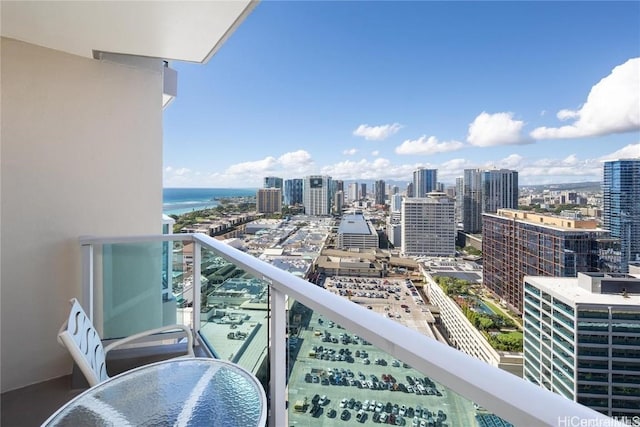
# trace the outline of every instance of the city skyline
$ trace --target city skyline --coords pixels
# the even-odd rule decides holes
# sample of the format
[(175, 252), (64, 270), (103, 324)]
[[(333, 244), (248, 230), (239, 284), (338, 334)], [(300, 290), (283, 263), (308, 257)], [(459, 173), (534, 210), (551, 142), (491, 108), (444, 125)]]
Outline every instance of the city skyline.
[(206, 65), (172, 63), (178, 71), (178, 96), (164, 112), (164, 187), (260, 188), (264, 177), (300, 178), (310, 175), (328, 175), (337, 180), (378, 180), (411, 182), (412, 172), (420, 167), (438, 169), (438, 181), (452, 185), (465, 169), (494, 167), (518, 170), (522, 185), (592, 181), (601, 181), (603, 160), (640, 157), (640, 45), (639, 4), (632, 2), (344, 2), (262, 2)]

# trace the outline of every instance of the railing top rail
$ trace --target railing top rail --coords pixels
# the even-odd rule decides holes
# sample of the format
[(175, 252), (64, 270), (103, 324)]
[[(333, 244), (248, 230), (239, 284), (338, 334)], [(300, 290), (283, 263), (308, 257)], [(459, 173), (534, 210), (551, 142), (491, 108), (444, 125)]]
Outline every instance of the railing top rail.
[(464, 397), (477, 403), (515, 425), (563, 425), (569, 420), (586, 420), (592, 425), (623, 426), (626, 425), (557, 394), (553, 393), (441, 343), (413, 330), (299, 278), (287, 272), (203, 234), (179, 234), (175, 235), (142, 236), (105, 238), (80, 238), (81, 244), (120, 243), (131, 243), (145, 241), (180, 240), (194, 240), (261, 279), (267, 281), (272, 287), (336, 322), (384, 351), (401, 360)]
[(117, 244), (154, 242), (175, 241), (193, 241), (196, 234), (190, 233), (177, 233), (173, 234), (142, 235), (124, 236), (82, 236), (78, 239), (81, 245)]

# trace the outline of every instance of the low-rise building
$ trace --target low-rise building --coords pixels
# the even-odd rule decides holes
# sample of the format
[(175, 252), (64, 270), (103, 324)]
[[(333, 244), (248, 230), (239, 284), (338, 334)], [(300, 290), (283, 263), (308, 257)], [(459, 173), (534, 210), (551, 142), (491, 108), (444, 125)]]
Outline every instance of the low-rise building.
[(353, 248), (362, 249), (379, 248), (379, 240), (377, 232), (370, 221), (366, 220), (362, 213), (344, 215), (340, 223), (337, 235), (337, 248), (342, 249), (351, 249)]
[(497, 351), (492, 347), (482, 333), (475, 328), (467, 318), (458, 304), (443, 291), (430, 274), (424, 274), (425, 284), (424, 289), (429, 302), (440, 309), (440, 321), (450, 345), (489, 364), (500, 368), (518, 376), (522, 376), (522, 353)]

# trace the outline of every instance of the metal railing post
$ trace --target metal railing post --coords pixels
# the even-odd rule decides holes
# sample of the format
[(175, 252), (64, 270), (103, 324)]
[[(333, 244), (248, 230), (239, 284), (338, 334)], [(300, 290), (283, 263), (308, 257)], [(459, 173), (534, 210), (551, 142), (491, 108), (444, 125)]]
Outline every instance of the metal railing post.
[(82, 304), (84, 308), (87, 312), (90, 319), (94, 322), (94, 253), (92, 244), (83, 244), (82, 247)]
[(193, 314), (193, 331), (196, 335), (199, 331), (200, 327), (201, 301), (201, 254), (202, 246), (196, 239), (192, 240), (193, 244), (193, 302), (192, 306)]
[(269, 361), (270, 365), (269, 382), (269, 398), (270, 404), (269, 427), (276, 427), (288, 425), (287, 416), (287, 402), (288, 396), (286, 379), (287, 377), (287, 352), (286, 333), (287, 321), (286, 298), (285, 294), (270, 286), (270, 344)]

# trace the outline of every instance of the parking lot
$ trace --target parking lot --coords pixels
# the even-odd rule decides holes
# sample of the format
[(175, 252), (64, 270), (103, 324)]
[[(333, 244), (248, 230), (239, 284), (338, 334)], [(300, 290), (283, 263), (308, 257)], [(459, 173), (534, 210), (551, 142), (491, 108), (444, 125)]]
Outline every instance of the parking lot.
[(433, 338), (434, 334), (428, 324), (433, 324), (435, 320), (422, 300), (417, 290), (410, 281), (403, 279), (364, 278), (348, 277), (332, 277), (326, 279), (325, 284), (326, 289), (383, 315), (396, 320), (415, 330)]
[[(380, 423), (411, 426), (477, 426), (473, 404), (431, 380), (428, 376), (391, 357), (333, 322), (314, 313), (305, 327), (301, 328), (296, 343), (297, 358), (292, 367), (289, 384), (289, 424), (293, 426), (323, 426)], [(425, 323), (428, 316), (422, 310), (423, 305), (403, 280), (389, 282), (382, 279), (357, 279), (349, 280), (330, 278), (325, 286), (335, 292), (364, 304), (380, 314), (404, 323)], [(429, 328), (423, 325), (423, 330), (428, 334)]]

